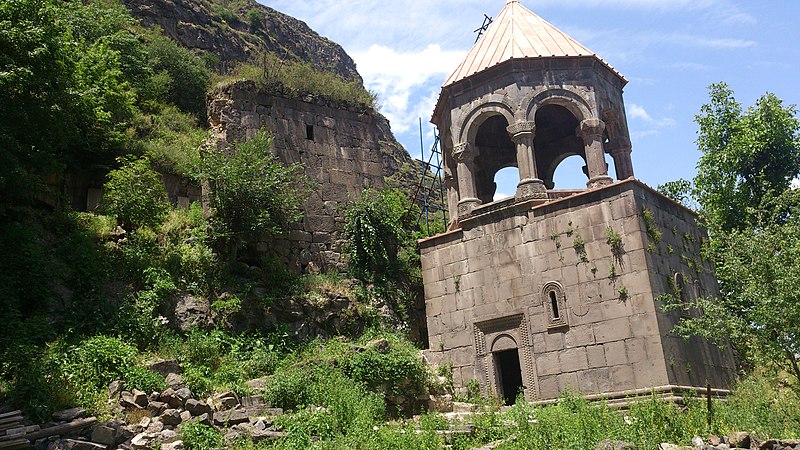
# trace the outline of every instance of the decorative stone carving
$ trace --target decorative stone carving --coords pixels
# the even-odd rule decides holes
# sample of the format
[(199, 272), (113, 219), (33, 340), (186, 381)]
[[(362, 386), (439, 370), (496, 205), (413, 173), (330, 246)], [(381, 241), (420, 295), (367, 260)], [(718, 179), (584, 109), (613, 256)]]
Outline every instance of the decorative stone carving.
[(517, 187), (515, 198), (517, 201), (538, 200), (547, 200), (548, 198), (547, 190), (542, 180), (538, 179), (527, 179), (525, 180), (521, 180)]
[(519, 353), (523, 384), (526, 400), (531, 401), (536, 399), (535, 381), (535, 371), (531, 353), (528, 326), (528, 322), (524, 314), (512, 315), (474, 323), (473, 328), (474, 342), (476, 354), (476, 372), (480, 378), (479, 382), (484, 389), (489, 389), (496, 392), (498, 380), (491, 374), (496, 373), (492, 359), (492, 354), (487, 352), (487, 340), (492, 341), (501, 335), (509, 335), (517, 344), (517, 349)]
[(453, 149), (453, 155), (455, 159), (458, 163), (463, 163), (472, 162), (479, 154), (479, 149), (475, 146), (467, 142), (455, 145)]
[(536, 128), (535, 122), (531, 121), (526, 121), (524, 122), (518, 122), (507, 127), (507, 132), (511, 135), (512, 139), (518, 138), (518, 136), (526, 134), (535, 134)]
[(552, 281), (545, 284), (542, 290), (542, 301), (547, 312), (548, 322), (547, 329), (554, 329), (566, 327), (568, 326), (567, 316), (566, 299), (563, 287), (558, 282)]

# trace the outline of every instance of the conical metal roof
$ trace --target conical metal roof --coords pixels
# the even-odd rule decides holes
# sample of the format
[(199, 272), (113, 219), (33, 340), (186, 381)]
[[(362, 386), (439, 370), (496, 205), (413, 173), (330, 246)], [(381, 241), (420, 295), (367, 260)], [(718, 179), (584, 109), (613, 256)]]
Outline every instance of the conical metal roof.
[(509, 0), (482, 36), (471, 49), (464, 60), (450, 76), (444, 84), (445, 87), (503, 62), (513, 59), (530, 58), (575, 57), (587, 56), (596, 58), (621, 78), (624, 77), (590, 50), (525, 7), (518, 0)]

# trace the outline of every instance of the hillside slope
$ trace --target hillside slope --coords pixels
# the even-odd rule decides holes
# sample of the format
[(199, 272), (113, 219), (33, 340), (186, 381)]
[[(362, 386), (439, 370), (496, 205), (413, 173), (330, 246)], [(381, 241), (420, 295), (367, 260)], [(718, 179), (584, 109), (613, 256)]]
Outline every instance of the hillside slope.
[(239, 62), (247, 61), (261, 52), (272, 52), (284, 58), (310, 62), (316, 70), (334, 72), (346, 80), (362, 82), (353, 60), (340, 45), (321, 36), (301, 21), (251, 0), (228, 1), (222, 0), (122, 0), (134, 16), (147, 26), (156, 25), (162, 28), (165, 34), (189, 49), (207, 52), (220, 71), (225, 72)]

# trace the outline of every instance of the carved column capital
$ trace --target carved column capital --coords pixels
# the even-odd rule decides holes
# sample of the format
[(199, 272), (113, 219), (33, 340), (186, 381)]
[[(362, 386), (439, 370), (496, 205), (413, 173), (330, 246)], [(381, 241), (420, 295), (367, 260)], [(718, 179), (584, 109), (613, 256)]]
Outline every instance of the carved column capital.
[(508, 126), (506, 129), (510, 136), (515, 141), (521, 137), (529, 135), (535, 135), (536, 127), (535, 122), (531, 121), (523, 121)]
[(609, 151), (612, 155), (621, 154), (630, 154), (632, 150), (632, 145), (629, 139), (625, 137), (619, 137), (612, 140), (608, 146), (609, 147)]
[(467, 142), (466, 142), (455, 145), (453, 148), (453, 156), (456, 161), (460, 163), (466, 163), (471, 162), (474, 158), (478, 156), (479, 152), (477, 147)]
[(596, 136), (601, 136), (605, 129), (605, 123), (601, 120), (595, 118), (583, 120), (576, 129), (576, 134), (586, 140), (587, 137)]

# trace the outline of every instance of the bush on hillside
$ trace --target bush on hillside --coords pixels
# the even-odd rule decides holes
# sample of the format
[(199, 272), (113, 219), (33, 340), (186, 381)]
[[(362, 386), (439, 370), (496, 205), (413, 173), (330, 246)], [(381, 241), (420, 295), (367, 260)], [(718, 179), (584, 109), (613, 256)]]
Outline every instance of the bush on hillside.
[(102, 201), (102, 209), (107, 213), (116, 217), (122, 226), (127, 229), (135, 229), (145, 226), (154, 227), (160, 224), (170, 207), (164, 186), (158, 173), (152, 170), (149, 159), (119, 158), (120, 168), (109, 172), (108, 181), (104, 186), (104, 193)]

